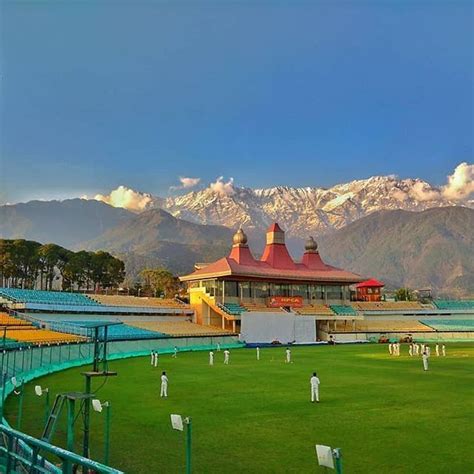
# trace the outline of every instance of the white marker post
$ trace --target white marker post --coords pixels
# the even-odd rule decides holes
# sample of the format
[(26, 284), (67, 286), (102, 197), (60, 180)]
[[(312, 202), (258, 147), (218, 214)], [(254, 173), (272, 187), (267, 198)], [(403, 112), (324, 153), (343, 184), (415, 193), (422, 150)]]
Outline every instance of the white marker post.
[(188, 417), (183, 420), (182, 416), (177, 414), (171, 414), (170, 416), (171, 420), (172, 428), (179, 431), (184, 431), (184, 425), (186, 425), (186, 474), (191, 474), (191, 419), (192, 418)]
[(319, 465), (328, 469), (335, 469), (337, 474), (342, 474), (342, 457), (340, 448), (331, 449), (331, 447), (323, 445), (315, 445), (316, 452)]

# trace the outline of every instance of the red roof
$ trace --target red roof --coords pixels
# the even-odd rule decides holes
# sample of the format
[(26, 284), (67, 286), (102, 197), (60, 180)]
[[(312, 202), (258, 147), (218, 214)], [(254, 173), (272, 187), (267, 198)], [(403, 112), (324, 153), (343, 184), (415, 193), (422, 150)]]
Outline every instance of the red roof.
[[(307, 251), (300, 263), (294, 262), (287, 249), (283, 237), (282, 242), (268, 243), (265, 248), (261, 260), (255, 260), (247, 245), (238, 245), (233, 247), (228, 257), (222, 258), (179, 279), (183, 281), (190, 281), (209, 278), (230, 277), (247, 277), (268, 280), (302, 281), (337, 282), (349, 284), (364, 280), (360, 275), (325, 264), (317, 251)], [(276, 223), (269, 227), (268, 232), (284, 232)]]
[(384, 283), (381, 282), (375, 279), (370, 279), (365, 281), (364, 281), (356, 285), (356, 288), (373, 287), (384, 287)]
[(281, 228), (278, 223), (274, 222), (267, 230), (267, 234), (269, 232), (284, 232)]

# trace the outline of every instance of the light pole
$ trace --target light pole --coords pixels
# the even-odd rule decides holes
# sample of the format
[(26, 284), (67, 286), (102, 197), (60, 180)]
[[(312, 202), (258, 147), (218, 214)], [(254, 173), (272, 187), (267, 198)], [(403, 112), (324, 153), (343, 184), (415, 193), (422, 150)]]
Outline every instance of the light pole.
[(106, 402), (102, 403), (97, 399), (92, 399), (92, 406), (95, 411), (101, 413), (104, 407), (106, 409), (105, 414), (104, 442), (104, 464), (108, 465), (109, 461), (110, 441), (110, 414), (111, 406), (110, 402)]
[(49, 389), (47, 388), (43, 389), (40, 385), (36, 385), (35, 388), (35, 394), (40, 397), (44, 394), (45, 394), (45, 404), (44, 423), (46, 427), (46, 423), (47, 425), (49, 414), (49, 407), (50, 403), (49, 396)]
[(187, 417), (183, 419), (181, 415), (171, 414), (170, 416), (171, 420), (172, 428), (178, 431), (184, 431), (184, 424), (186, 427), (186, 474), (191, 474), (192, 458), (192, 429), (191, 418)]

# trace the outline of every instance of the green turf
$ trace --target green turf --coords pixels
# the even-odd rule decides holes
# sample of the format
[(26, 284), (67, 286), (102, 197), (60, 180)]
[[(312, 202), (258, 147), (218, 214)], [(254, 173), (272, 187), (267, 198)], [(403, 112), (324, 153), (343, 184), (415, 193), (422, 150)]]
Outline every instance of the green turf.
[[(423, 372), (421, 358), (409, 357), (404, 345), (401, 357), (389, 357), (386, 345), (362, 345), (298, 347), (292, 349), (294, 364), (284, 364), (284, 348), (261, 349), (261, 361), (255, 361), (255, 349), (232, 350), (230, 366), (223, 366), (223, 354), (216, 354), (215, 367), (208, 367), (206, 353), (181, 353), (176, 360), (167, 355), (160, 357), (160, 368), (151, 368), (148, 357), (112, 362), (111, 368), (118, 371), (118, 377), (110, 378), (98, 395), (99, 399), (112, 401), (113, 428), (111, 464), (129, 473), (182, 473), (184, 466), (184, 439), (182, 433), (170, 430), (169, 413), (192, 415), (194, 473), (300, 473), (325, 472), (316, 466), (314, 444), (319, 443), (343, 448), (345, 473), (465, 473), (474, 471), (474, 345), (453, 344), (447, 346), (447, 358), (431, 356), (430, 372)], [(26, 388), (24, 415), (24, 430), (34, 435), (39, 435), (42, 415), (41, 400), (33, 396), (33, 383)], [(52, 392), (81, 389), (83, 382), (78, 368), (42, 378), (38, 383), (50, 387)], [(102, 417), (93, 413), (93, 458), (101, 459)], [(316, 369), (321, 379), (321, 404), (309, 403), (309, 376)], [(168, 400), (159, 399), (159, 376), (163, 368), (167, 370), (170, 382)], [(14, 426), (17, 401), (11, 397), (7, 401), (7, 416)], [(61, 432), (53, 442), (61, 444)]]

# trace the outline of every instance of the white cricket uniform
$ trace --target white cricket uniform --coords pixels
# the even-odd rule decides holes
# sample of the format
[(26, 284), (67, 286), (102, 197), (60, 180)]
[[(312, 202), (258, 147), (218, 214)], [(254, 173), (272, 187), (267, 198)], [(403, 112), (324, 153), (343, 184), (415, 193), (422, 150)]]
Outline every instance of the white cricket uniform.
[(175, 358), (177, 357), (177, 354), (178, 350), (176, 346), (174, 349), (174, 353), (172, 357)]
[(442, 346), (442, 355), (445, 356), (446, 356), (446, 349), (444, 343)]
[(258, 346), (256, 349), (256, 356), (257, 360), (260, 360), (260, 350)]
[(315, 401), (319, 402), (319, 389), (320, 381), (318, 377), (313, 375), (310, 379), (311, 395), (311, 402)]
[(168, 379), (166, 375), (162, 375), (161, 378), (161, 386), (160, 397), (167, 397), (167, 391), (168, 383)]
[(229, 364), (229, 360), (230, 352), (228, 350), (224, 350), (224, 364)]
[(155, 353), (154, 367), (157, 367), (158, 365), (158, 352)]
[(414, 346), (415, 351), (415, 355), (418, 355), (419, 353), (419, 346), (420, 345), (416, 344)]
[(389, 343), (388, 348), (390, 356), (391, 355), (393, 355), (393, 347), (392, 343)]
[(286, 363), (290, 363), (291, 361), (291, 352), (288, 348), (286, 351)]
[(154, 363), (154, 360), (155, 356), (153, 350), (151, 353), (151, 364), (153, 367)]
[(435, 347), (436, 356), (437, 356), (441, 355), (439, 353), (439, 346), (440, 345), (436, 344)]
[(423, 361), (423, 365), (424, 371), (427, 371), (428, 369), (428, 357), (426, 353), (425, 352), (422, 356)]
[(409, 346), (409, 355), (412, 356), (413, 354), (413, 348), (411, 343)]
[(209, 365), (211, 365), (211, 367), (214, 363), (214, 353), (211, 351), (209, 354)]

